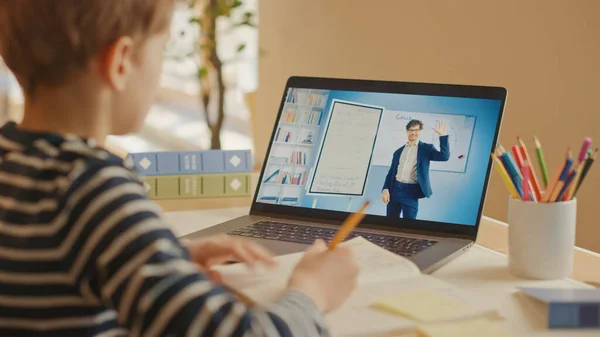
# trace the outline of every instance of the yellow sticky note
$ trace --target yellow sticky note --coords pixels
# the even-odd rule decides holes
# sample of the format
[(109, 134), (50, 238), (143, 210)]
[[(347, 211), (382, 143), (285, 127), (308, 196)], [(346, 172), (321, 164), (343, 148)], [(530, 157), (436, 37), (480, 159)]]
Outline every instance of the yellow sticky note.
[(507, 331), (501, 327), (485, 319), (480, 318), (478, 319), (456, 321), (448, 323), (422, 325), (417, 327), (417, 332), (420, 337), (447, 337), (466, 336), (489, 337), (511, 337), (512, 335)]
[(439, 295), (433, 292), (423, 291), (417, 291), (413, 292), (409, 292), (396, 296), (387, 298), (379, 301), (373, 304), (374, 309), (382, 310), (393, 314), (400, 315), (426, 323), (450, 318), (458, 316), (466, 311), (465, 306), (456, 300), (451, 298)]

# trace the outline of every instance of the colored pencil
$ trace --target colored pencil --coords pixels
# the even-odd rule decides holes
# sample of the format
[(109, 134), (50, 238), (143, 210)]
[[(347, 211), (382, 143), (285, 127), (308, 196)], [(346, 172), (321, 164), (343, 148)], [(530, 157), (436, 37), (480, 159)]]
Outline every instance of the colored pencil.
[(592, 154), (587, 159), (583, 169), (582, 172), (581, 176), (577, 184), (573, 198), (577, 195), (577, 194), (592, 165), (598, 156), (599, 150), (597, 147)]
[(506, 187), (511, 195), (514, 199), (521, 199), (519, 194), (513, 182), (500, 159), (492, 153), (491, 156), (493, 161), (494, 161), (496, 168), (497, 171), (501, 177)]
[(567, 194), (571, 187), (573, 182), (574, 182), (577, 175), (577, 171), (571, 171), (566, 181), (557, 198), (557, 201), (566, 201), (571, 200), (566, 198)]
[[(531, 172), (529, 169), (529, 178), (525, 179), (523, 172), (523, 167), (527, 164), (522, 153), (522, 148), (518, 145), (512, 146), (512, 151), (514, 155), (517, 166), (523, 177), (522, 184), (525, 187), (525, 181), (527, 185), (527, 189), (523, 188), (523, 200), (527, 200), (527, 201), (531, 200), (537, 202), (539, 199), (535, 191), (535, 189), (531, 180)], [(534, 194), (530, 196), (531, 192)], [(528, 164), (529, 168), (532, 168)]]
[(526, 146), (523, 140), (518, 136), (518, 140), (520, 144), (522, 153), (524, 159), (528, 164), (530, 168), (531, 172), (531, 181), (536, 200), (538, 201), (542, 199), (541, 191), (542, 187), (540, 186), (538, 178), (536, 173), (534, 169), (533, 161), (532, 161)]
[(565, 167), (565, 163), (561, 164), (560, 164), (554, 172), (554, 176), (550, 182), (547, 186), (542, 199), (542, 202), (550, 202), (550, 198), (555, 187), (558, 182), (559, 178)]
[(345, 240), (346, 238), (362, 220), (365, 215), (365, 211), (371, 202), (367, 201), (361, 207), (358, 212), (352, 214), (346, 219), (329, 244), (328, 247), (330, 250), (335, 248), (339, 244)]
[(507, 165), (507, 170), (509, 170), (509, 173), (514, 174), (519, 180), (519, 185), (523, 178), (520, 172), (520, 169), (512, 155), (503, 148), (501, 144), (499, 147), (502, 153), (502, 157), (508, 162), (504, 164)]
[(522, 184), (522, 177), (518, 169), (512, 164), (511, 163), (507, 152), (503, 152), (499, 158), (502, 162), (512, 181), (520, 196), (524, 195), (523, 194), (522, 187), (521, 182)]
[(534, 139), (536, 146), (536, 151), (539, 164), (541, 172), (542, 172), (542, 177), (544, 184), (544, 188), (547, 188), (549, 181), (548, 172), (544, 155), (541, 143), (538, 138), (534, 135)]
[[(584, 163), (586, 160), (588, 155), (588, 151), (590, 148), (592, 142), (592, 138), (586, 137), (582, 145), (579, 155), (577, 159), (577, 163), (574, 170), (576, 172), (575, 181), (579, 181), (583, 168)], [(573, 198), (575, 190), (575, 184), (573, 184), (566, 193), (565, 200), (570, 200)]]
[(527, 163), (523, 163), (525, 164), (521, 167), (521, 171), (523, 176), (522, 188), (523, 192), (523, 200), (525, 201), (529, 201), (533, 199), (531, 197), (534, 195), (530, 193), (530, 172), (530, 168)]
[(512, 148), (512, 152), (513, 154), (519, 169), (523, 169), (522, 168), (524, 164), (524, 158), (523, 158), (521, 149), (519, 145), (514, 145)]
[(572, 153), (570, 147), (568, 153), (568, 154), (565, 165), (561, 174), (560, 175), (559, 179), (555, 185), (553, 190), (552, 191), (549, 201), (552, 202), (556, 202), (557, 200), (558, 194), (559, 194), (567, 179), (569, 174), (569, 172), (573, 164)]

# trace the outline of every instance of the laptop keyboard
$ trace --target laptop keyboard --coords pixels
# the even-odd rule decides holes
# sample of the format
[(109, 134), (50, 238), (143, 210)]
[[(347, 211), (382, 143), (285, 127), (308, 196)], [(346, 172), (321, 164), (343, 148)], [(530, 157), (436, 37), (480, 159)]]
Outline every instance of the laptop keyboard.
[[(337, 230), (311, 226), (269, 221), (258, 222), (228, 233), (228, 234), (233, 235), (251, 238), (257, 238), (307, 244), (311, 244), (317, 239), (322, 239), (327, 242), (331, 241)], [(353, 231), (347, 238), (347, 240), (360, 236), (398, 255), (406, 257), (410, 257), (429, 247), (435, 245), (437, 241), (376, 234), (358, 231)]]

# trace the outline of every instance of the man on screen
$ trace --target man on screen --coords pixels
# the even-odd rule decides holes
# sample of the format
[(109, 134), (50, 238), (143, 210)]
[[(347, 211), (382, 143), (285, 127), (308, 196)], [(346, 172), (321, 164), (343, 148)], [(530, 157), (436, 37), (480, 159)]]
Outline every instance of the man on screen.
[(406, 127), (408, 142), (403, 146), (394, 152), (391, 165), (383, 186), (382, 200), (387, 206), (387, 217), (394, 218), (400, 218), (402, 213), (402, 218), (416, 219), (418, 211), (418, 200), (425, 197), (429, 198), (432, 194), (429, 173), (430, 161), (449, 161), (450, 153), (447, 131), (447, 124), (442, 121), (437, 121), (437, 127), (432, 129), (440, 136), (440, 152), (431, 144), (420, 142), (419, 138), (423, 128), (423, 123), (418, 120), (411, 120)]

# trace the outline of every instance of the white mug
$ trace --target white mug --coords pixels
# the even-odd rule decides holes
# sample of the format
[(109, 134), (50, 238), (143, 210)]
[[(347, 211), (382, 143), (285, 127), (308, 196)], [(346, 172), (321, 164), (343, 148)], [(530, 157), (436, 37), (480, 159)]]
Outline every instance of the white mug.
[(573, 262), (575, 243), (576, 217), (576, 200), (553, 203), (535, 203), (509, 198), (509, 269), (512, 274), (521, 278), (545, 280), (561, 279), (571, 276), (573, 269)]

